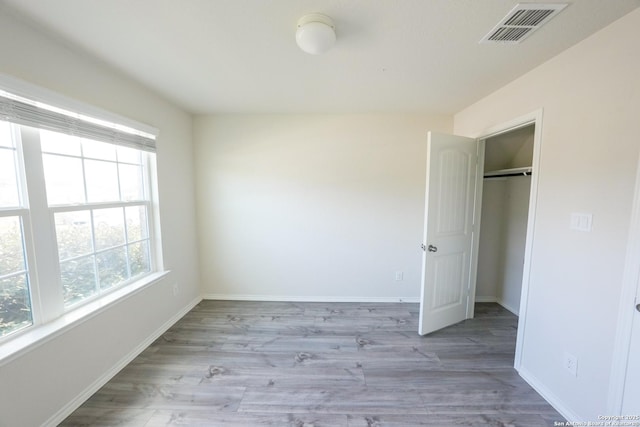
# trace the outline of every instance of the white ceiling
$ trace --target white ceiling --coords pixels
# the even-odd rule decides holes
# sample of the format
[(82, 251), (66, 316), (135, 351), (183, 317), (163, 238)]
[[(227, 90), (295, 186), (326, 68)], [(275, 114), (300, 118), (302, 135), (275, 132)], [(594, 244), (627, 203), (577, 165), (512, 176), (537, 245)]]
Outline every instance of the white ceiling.
[[(132, 77), (193, 113), (280, 113), (411, 112), (454, 113), (518, 77), (639, 6), (640, 0), (575, 0), (555, 18), (521, 44), (515, 46), (478, 44), (479, 40), (518, 3), (512, 0), (42, 0), (0, 0), (5, 12), (43, 29), (48, 35), (89, 53)], [(316, 56), (305, 54), (294, 44), (297, 18), (309, 12), (320, 12), (332, 17), (336, 25), (337, 43), (327, 54)]]

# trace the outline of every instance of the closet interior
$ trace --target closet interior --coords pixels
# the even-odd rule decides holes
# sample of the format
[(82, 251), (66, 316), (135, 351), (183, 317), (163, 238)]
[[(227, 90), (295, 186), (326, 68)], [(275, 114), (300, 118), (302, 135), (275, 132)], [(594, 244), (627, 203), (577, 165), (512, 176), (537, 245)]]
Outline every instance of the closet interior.
[(495, 301), (515, 314), (519, 314), (520, 300), (530, 194), (535, 124), (485, 139), (485, 151), (481, 222), (479, 241), (478, 266), (476, 289), (476, 301)]

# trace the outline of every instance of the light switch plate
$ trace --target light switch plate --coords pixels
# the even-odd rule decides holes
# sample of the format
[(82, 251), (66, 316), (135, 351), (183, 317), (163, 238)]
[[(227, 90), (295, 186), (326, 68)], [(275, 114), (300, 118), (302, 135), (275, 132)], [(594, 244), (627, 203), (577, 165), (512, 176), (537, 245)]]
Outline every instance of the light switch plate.
[(578, 231), (589, 232), (592, 230), (592, 221), (593, 215), (589, 213), (572, 213), (570, 223), (570, 229)]

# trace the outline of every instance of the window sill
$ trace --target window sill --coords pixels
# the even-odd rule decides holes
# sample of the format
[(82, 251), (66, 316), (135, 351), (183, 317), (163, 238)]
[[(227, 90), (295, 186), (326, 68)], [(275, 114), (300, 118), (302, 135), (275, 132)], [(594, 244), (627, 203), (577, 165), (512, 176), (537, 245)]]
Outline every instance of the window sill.
[(33, 326), (0, 344), (0, 367), (58, 336), (101, 313), (117, 302), (130, 297), (168, 276), (169, 270), (151, 274), (129, 285), (111, 292), (103, 297), (68, 312), (56, 319), (43, 325)]

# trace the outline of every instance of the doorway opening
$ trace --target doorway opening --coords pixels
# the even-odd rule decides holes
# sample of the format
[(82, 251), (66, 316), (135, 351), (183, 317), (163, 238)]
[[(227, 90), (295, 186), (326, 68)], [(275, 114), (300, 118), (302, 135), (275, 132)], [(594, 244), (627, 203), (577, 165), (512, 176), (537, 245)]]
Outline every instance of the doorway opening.
[(478, 250), (478, 263), (476, 281), (476, 302), (496, 302), (514, 314), (519, 316), (522, 290), (530, 196), (534, 148), (535, 124), (531, 124), (484, 139), (484, 173), (482, 185), (481, 216)]
[[(420, 302), (419, 334), (424, 335), (473, 317), (476, 298), (499, 302), (518, 315), (517, 337), (514, 367), (520, 369), (525, 337), (536, 209), (541, 143), (542, 109), (531, 113), (485, 131), (478, 138), (473, 138), (429, 132), (427, 140), (427, 157), (424, 236), (422, 246), (422, 282)], [(486, 156), (487, 182), (505, 178), (495, 191), (488, 190), (489, 195), (510, 195), (511, 199), (497, 203), (504, 207), (521, 199), (529, 202), (517, 205), (520, 217), (508, 226), (522, 230), (512, 242), (519, 241), (519, 262), (505, 263), (497, 254), (512, 255), (504, 250), (492, 250), (497, 260), (494, 265), (514, 265), (513, 270), (493, 271), (493, 281), (487, 286), (481, 285), (477, 293), (480, 240), (490, 238), (498, 239), (503, 233), (480, 232), (483, 222), (491, 222), (491, 208), (497, 207), (487, 202), (489, 206), (484, 213), (482, 208), (485, 161)], [(497, 277), (519, 278), (515, 288), (498, 285)], [(528, 181), (509, 183), (514, 175), (527, 175)], [(484, 260), (480, 266), (486, 275), (489, 265)], [(503, 227), (503, 221), (493, 227)], [(521, 138), (525, 142), (514, 142)], [(488, 145), (490, 152), (484, 153)], [(492, 245), (489, 241), (482, 245)]]

